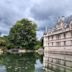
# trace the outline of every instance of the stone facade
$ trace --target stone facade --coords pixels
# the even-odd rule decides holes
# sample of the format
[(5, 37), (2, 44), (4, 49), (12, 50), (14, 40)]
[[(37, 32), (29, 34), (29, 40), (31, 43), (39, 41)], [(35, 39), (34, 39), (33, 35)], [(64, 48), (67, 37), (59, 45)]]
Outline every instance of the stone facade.
[[(53, 60), (54, 66), (56, 63), (54, 61), (55, 58), (56, 62), (59, 58), (60, 62), (61, 62), (63, 59), (66, 65), (67, 61), (65, 62), (66, 59), (70, 57), (69, 56), (71, 56), (72, 58), (71, 54), (72, 56), (72, 20), (69, 24), (65, 24), (64, 19), (63, 17), (59, 19), (56, 24), (55, 27), (54, 27), (48, 31), (44, 33), (43, 38), (43, 43), (44, 51), (44, 55), (43, 62), (44, 68), (49, 66), (47, 65), (50, 64), (51, 64), (53, 66), (52, 62)], [(53, 59), (51, 62), (51, 63), (50, 63), (49, 63), (51, 59)], [(72, 61), (70, 64), (72, 65)], [(66, 55), (70, 55), (68, 56), (66, 56)], [(67, 60), (70, 61), (72, 60)], [(57, 54), (57, 58), (56, 56)], [(60, 65), (59, 63), (58, 65)], [(62, 56), (59, 56), (60, 55)], [(61, 58), (62, 57), (64, 58)]]
[(43, 44), (44, 48), (44, 51), (47, 51), (48, 49), (48, 52), (58, 53), (62, 52), (60, 53), (66, 53), (64, 52), (68, 53), (72, 52), (72, 22), (71, 20), (70, 24), (65, 24), (63, 19), (61, 17), (60, 20), (59, 19), (55, 27), (53, 28), (49, 31), (44, 34), (43, 39), (44, 43), (43, 41), (44, 46)]

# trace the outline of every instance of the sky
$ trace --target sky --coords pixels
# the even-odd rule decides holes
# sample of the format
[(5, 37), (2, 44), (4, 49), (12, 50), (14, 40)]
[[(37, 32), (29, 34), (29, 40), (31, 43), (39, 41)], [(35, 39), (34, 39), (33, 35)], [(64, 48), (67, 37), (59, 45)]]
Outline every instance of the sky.
[(41, 38), (44, 31), (45, 31), (45, 27), (48, 27), (46, 26), (50, 27), (54, 24), (56, 19), (60, 16), (64, 16), (66, 17), (72, 15), (72, 0), (0, 0), (0, 31), (2, 34), (3, 35), (8, 35), (10, 28), (14, 25), (16, 21), (21, 19), (23, 18), (27, 18), (35, 22), (36, 22), (37, 26), (37, 38), (39, 39)]

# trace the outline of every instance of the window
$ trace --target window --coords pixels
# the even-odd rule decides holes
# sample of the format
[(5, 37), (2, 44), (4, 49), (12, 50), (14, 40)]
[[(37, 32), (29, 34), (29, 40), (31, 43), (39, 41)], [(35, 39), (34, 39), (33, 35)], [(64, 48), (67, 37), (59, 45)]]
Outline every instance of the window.
[(72, 36), (72, 31), (71, 33), (71, 38)]
[(56, 38), (59, 39), (59, 35), (57, 35)]
[(64, 46), (66, 46), (66, 41), (64, 41)]
[(72, 44), (72, 39), (71, 41), (71, 46)]
[(56, 45), (59, 46), (60, 46), (60, 42), (57, 42)]
[(50, 39), (49, 35), (48, 37), (48, 41)]
[(53, 47), (53, 43), (52, 41), (52, 45)]
[(52, 35), (52, 39), (53, 41), (53, 37)]
[(48, 45), (49, 47), (49, 42)]
[(66, 38), (66, 34), (64, 32), (64, 38)]

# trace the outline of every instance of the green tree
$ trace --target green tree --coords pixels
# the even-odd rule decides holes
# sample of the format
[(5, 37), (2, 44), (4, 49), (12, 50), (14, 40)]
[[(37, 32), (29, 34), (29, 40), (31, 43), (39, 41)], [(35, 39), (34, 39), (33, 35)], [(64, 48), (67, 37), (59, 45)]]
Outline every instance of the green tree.
[(8, 35), (9, 39), (9, 41), (11, 44), (12, 45), (16, 48), (21, 48), (30, 49), (34, 49), (34, 48), (36, 44), (36, 24), (31, 21), (30, 21), (27, 19), (23, 19), (21, 20), (16, 22), (16, 23), (11, 29), (9, 33), (9, 37)]
[(0, 47), (7, 45), (6, 44), (6, 42), (4, 38), (2, 37), (0, 37)]
[(39, 50), (37, 49), (41, 48), (41, 42), (38, 40), (36, 41), (35, 50)]
[(0, 47), (7, 48), (8, 48), (8, 49), (13, 47), (9, 41), (8, 38), (8, 36), (2, 36), (4, 37), (0, 37)]
[(6, 40), (2, 37), (0, 37), (0, 49), (5, 50), (6, 50)]

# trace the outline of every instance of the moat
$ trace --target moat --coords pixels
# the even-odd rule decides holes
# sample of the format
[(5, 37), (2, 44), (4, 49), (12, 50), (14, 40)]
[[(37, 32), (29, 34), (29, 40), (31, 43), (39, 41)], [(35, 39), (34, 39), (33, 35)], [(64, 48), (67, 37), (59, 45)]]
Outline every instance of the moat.
[[(43, 55), (40, 55), (36, 53), (31, 53), (17, 54), (11, 54), (8, 53), (0, 55), (0, 72), (72, 72), (72, 67), (70, 67), (72, 64), (72, 56), (69, 56), (65, 55), (67, 56), (55, 54), (49, 54), (49, 63), (46, 64), (48, 64), (47, 67), (47, 71), (43, 70)], [(62, 63), (59, 62), (61, 57), (62, 60), (63, 59), (65, 60), (60, 62)], [(64, 63), (67, 67), (62, 66)], [(59, 59), (56, 61), (55, 58)], [(55, 61), (55, 65), (54, 63)], [(66, 61), (67, 60), (69, 61)]]
[[(45, 57), (46, 61), (45, 62), (46, 62), (45, 64), (45, 68), (47, 71), (50, 71), (50, 72), (72, 72), (72, 56), (71, 55), (61, 55), (61, 54), (47, 54), (47, 56)], [(47, 62), (46, 61), (47, 61)]]

